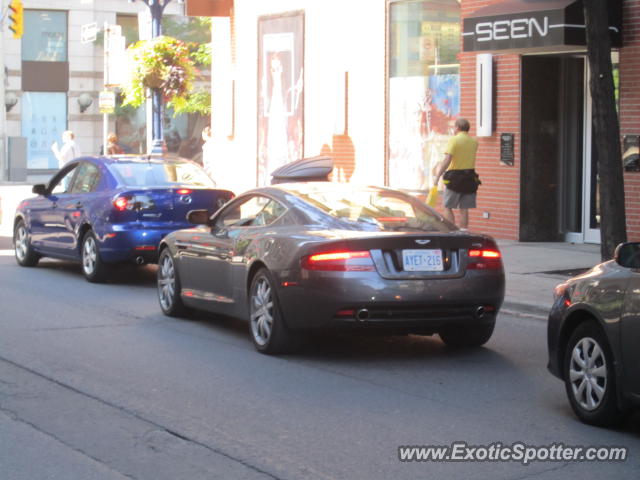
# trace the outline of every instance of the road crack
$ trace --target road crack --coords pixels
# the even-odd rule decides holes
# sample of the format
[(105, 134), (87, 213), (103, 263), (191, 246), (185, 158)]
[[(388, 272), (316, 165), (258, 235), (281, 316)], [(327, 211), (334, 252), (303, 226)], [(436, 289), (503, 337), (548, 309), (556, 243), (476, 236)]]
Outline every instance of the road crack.
[[(11, 360), (4, 357), (0, 356), (0, 360), (14, 367), (29, 373), (54, 384), (64, 389), (99, 403), (145, 423), (153, 427), (151, 430), (160, 431), (179, 439), (190, 444), (204, 449), (238, 464), (248, 469), (265, 476), (274, 480), (285, 480), (280, 477), (255, 465), (241, 458), (232, 455), (220, 449), (202, 442), (176, 430), (144, 417), (141, 414), (82, 390), (25, 366), (18, 364)], [(24, 419), (19, 418), (15, 412), (8, 410), (6, 411), (16, 416), (16, 420), (28, 425), (40, 432), (47, 435), (66, 446), (104, 465), (100, 460), (66, 442), (52, 434), (41, 429), (37, 426)], [(127, 478), (136, 478), (131, 476), (124, 476)]]

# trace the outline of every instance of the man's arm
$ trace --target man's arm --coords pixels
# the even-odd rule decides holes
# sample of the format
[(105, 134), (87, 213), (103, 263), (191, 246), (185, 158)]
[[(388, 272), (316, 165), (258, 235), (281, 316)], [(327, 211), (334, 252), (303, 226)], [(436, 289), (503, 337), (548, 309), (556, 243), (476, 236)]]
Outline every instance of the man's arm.
[(445, 153), (442, 161), (438, 164), (434, 170), (434, 185), (438, 184), (440, 178), (447, 169), (451, 163), (452, 155)]
[(58, 161), (59, 162), (61, 162), (61, 151), (59, 147), (57, 142), (54, 141), (51, 147), (51, 149), (54, 154), (54, 155)]

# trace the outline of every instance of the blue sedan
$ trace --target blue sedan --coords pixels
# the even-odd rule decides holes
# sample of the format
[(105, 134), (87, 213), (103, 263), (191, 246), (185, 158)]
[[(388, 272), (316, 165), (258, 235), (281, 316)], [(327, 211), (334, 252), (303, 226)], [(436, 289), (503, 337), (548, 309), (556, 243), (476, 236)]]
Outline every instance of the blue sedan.
[(14, 223), (15, 260), (22, 266), (35, 267), (42, 256), (79, 261), (86, 279), (91, 282), (106, 281), (111, 265), (123, 262), (145, 263), (157, 261), (159, 240), (172, 231), (190, 226), (185, 219), (189, 210), (205, 209), (212, 214), (234, 196), (232, 192), (215, 188), (215, 184), (200, 166), (186, 159), (146, 156), (82, 157), (69, 162), (47, 184), (34, 185), (33, 191), (37, 196), (22, 201), (17, 208)]

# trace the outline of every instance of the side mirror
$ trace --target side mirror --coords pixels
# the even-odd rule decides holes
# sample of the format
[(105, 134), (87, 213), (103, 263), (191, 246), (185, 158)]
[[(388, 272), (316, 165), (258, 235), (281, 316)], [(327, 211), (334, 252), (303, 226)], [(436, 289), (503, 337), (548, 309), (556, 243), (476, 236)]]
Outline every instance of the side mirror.
[(42, 184), (37, 184), (32, 187), (32, 193), (39, 195), (44, 195), (48, 192), (47, 191), (46, 185)]
[(209, 214), (207, 210), (201, 209), (203, 210), (192, 210), (188, 212), (186, 217), (187, 221), (195, 225), (209, 225)]
[(632, 268), (636, 269), (640, 268), (640, 242), (628, 242), (626, 243), (622, 243), (617, 246), (614, 257), (615, 261), (620, 265), (626, 268)]

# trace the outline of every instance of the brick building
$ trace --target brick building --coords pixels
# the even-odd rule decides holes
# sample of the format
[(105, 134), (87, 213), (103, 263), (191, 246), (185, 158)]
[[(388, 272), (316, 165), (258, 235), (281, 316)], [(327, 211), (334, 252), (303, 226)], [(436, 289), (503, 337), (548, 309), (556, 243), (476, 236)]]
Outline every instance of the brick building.
[[(502, 238), (512, 238), (527, 241), (554, 241), (599, 242), (596, 167), (596, 154), (592, 145), (591, 101), (588, 89), (588, 68), (580, 30), (571, 25), (584, 26), (581, 1), (539, 1), (461, 1), (462, 15), (471, 28), (478, 24), (472, 20), (491, 22), (538, 19), (541, 27), (546, 14), (552, 23), (565, 23), (563, 37), (544, 46), (533, 42), (508, 47), (492, 44), (493, 49), (484, 47), (493, 54), (495, 107), (493, 136), (480, 139), (478, 170), (487, 181), (480, 196), (479, 206), (472, 218), (473, 226)], [(621, 12), (622, 35), (612, 39), (619, 46), (613, 51), (612, 59), (619, 72), (619, 107), (621, 134), (627, 145), (623, 150), (634, 152), (628, 145), (635, 143), (637, 160), (637, 139), (640, 132), (640, 96), (638, 89), (640, 42), (640, 2), (636, 0), (609, 3), (610, 24), (615, 23), (615, 16)], [(624, 175), (625, 183), (627, 227), (630, 239), (640, 239), (640, 174), (631, 165)], [(461, 54), (461, 71), (465, 81), (462, 85), (462, 115), (475, 118), (476, 93), (473, 87), (476, 80), (475, 51)], [(514, 133), (514, 166), (506, 166), (499, 163), (502, 132)], [(482, 212), (490, 212), (490, 218), (482, 218)], [(540, 33), (534, 24), (533, 35)]]

